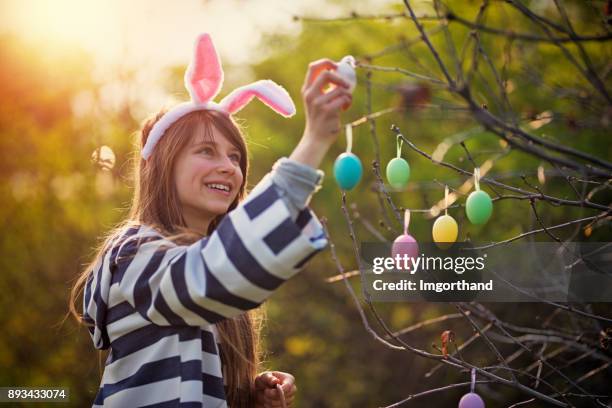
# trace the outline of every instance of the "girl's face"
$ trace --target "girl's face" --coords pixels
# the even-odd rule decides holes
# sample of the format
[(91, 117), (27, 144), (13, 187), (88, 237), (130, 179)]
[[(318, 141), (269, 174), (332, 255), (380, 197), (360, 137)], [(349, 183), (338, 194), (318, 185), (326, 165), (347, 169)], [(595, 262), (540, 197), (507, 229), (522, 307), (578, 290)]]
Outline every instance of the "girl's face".
[(187, 226), (203, 232), (207, 230), (209, 224), (215, 217), (226, 213), (232, 203), (236, 199), (243, 181), (243, 175), (240, 166), (241, 154), (239, 149), (235, 146), (217, 129), (213, 125), (211, 141), (204, 137), (194, 137), (178, 155), (174, 170), (174, 177), (179, 199)]

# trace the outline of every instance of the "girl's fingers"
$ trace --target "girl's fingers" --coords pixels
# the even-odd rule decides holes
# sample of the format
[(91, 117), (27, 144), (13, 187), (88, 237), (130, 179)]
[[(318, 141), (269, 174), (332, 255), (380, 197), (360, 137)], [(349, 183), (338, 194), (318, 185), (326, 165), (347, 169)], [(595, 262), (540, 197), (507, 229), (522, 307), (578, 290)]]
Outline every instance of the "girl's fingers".
[(345, 111), (350, 108), (350, 107), (352, 103), (352, 97), (351, 95), (348, 99), (348, 101), (343, 105), (342, 106), (342, 110)]
[[(263, 386), (263, 388), (259, 388), (257, 394), (257, 402), (268, 408), (282, 408), (282, 400), (284, 399), (287, 407), (291, 407), (293, 403), (297, 389), (295, 383), (295, 379), (291, 374), (277, 371), (261, 373), (256, 379), (256, 388), (262, 384), (267, 384), (270, 375), (274, 380), (271, 386)], [(283, 396), (282, 398), (278, 388), (282, 389)]]
[(338, 67), (336, 63), (329, 59), (325, 58), (326, 59), (320, 59), (309, 64), (308, 70), (306, 75), (305, 84), (306, 87), (312, 84), (322, 71), (327, 70), (334, 70)]
[(265, 389), (266, 387), (266, 383), (261, 374), (255, 378), (255, 389), (258, 390)]
[[(297, 387), (293, 384), (285, 384), (282, 386), (285, 398), (287, 400), (294, 398), (297, 391)], [(270, 388), (265, 390), (264, 394), (265, 400), (276, 401), (276, 400), (280, 401), (280, 396), (279, 391), (275, 388)]]
[(315, 96), (323, 93), (324, 87), (331, 83), (344, 88), (348, 89), (349, 85), (340, 75), (332, 71), (326, 71), (319, 75), (316, 79), (306, 92), (310, 93), (314, 92)]
[(269, 372), (265, 372), (258, 375), (255, 380), (255, 389), (261, 390), (269, 388), (275, 386), (275, 384), (280, 383), (280, 380), (273, 375), (273, 374)]
[(272, 388), (264, 390), (264, 394), (266, 399), (271, 401), (273, 400), (277, 400), (281, 397), (280, 396), (277, 389), (273, 388)]
[(318, 105), (324, 105), (329, 102), (339, 97), (344, 96), (349, 96), (352, 94), (347, 89), (340, 87), (336, 87), (331, 91), (322, 95), (318, 96), (313, 102), (313, 104)]
[(294, 396), (297, 390), (297, 388), (295, 384), (291, 383), (286, 383), (281, 386), (283, 390), (286, 399), (287, 399)]
[(295, 380), (294, 376), (288, 373), (277, 371), (273, 371), (272, 374), (278, 379), (278, 383), (282, 384), (283, 386), (286, 384), (294, 384)]
[(342, 107), (342, 108), (346, 110), (351, 105), (352, 101), (352, 97), (350, 96), (343, 96), (332, 100), (326, 104), (324, 106), (325, 109), (329, 111), (334, 111)]
[[(274, 388), (270, 388), (272, 389), (266, 389), (264, 393), (265, 399), (269, 401), (280, 401), (280, 395), (278, 390)], [(285, 392), (285, 397), (287, 397), (286, 393)]]

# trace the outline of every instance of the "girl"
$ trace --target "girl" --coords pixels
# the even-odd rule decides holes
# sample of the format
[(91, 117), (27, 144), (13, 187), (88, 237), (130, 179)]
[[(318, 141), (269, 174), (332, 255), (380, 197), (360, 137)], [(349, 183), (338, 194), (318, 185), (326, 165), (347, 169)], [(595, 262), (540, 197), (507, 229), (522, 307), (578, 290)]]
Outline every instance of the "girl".
[[(310, 64), (302, 91), (306, 114), (305, 132), (289, 158), (281, 158), (247, 196), (245, 189), (248, 166), (245, 139), (231, 116), (256, 96), (281, 115), (292, 116), (294, 108), (288, 93), (271, 81), (260, 81), (233, 91), (218, 104), (212, 101), (222, 85), (223, 70), (209, 35), (203, 34), (196, 43), (195, 56), (186, 73), (186, 85), (192, 99), (145, 122), (140, 133), (141, 157), (137, 163), (135, 193), (128, 219), (110, 233), (94, 259), (77, 281), (71, 292), (71, 312), (88, 327), (96, 349), (110, 349), (94, 406), (117, 407), (280, 407), (282, 402), (291, 405), (297, 389), (292, 375), (280, 372), (258, 373), (258, 323), (253, 311), (281, 284), (300, 271), (308, 260), (327, 245), (320, 223), (307, 206), (313, 193), (320, 189), (323, 173), (317, 168), (340, 132), (340, 112), (352, 103), (348, 84), (335, 71), (336, 63), (323, 59)], [(83, 314), (77, 313), (76, 298), (83, 292)], [(333, 83), (333, 91), (322, 92)]]

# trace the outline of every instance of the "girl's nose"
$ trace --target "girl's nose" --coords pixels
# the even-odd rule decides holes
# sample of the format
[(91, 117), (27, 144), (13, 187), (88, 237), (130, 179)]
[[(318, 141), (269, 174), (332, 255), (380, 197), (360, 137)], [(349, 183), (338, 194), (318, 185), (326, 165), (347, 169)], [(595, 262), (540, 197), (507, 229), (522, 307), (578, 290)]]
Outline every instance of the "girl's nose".
[(219, 172), (225, 173), (230, 175), (234, 173), (236, 169), (234, 164), (230, 158), (226, 156), (225, 156), (220, 159), (220, 163), (218, 168)]

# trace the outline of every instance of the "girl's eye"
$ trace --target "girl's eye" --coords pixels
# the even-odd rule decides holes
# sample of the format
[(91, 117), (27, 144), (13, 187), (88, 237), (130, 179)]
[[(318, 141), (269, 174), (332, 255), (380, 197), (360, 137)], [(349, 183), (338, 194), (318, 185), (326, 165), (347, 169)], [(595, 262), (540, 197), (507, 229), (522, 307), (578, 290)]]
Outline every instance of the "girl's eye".
[(233, 161), (238, 162), (240, 162), (240, 155), (236, 154), (232, 154), (231, 156), (230, 154), (230, 157)]
[(200, 153), (203, 153), (207, 155), (212, 155), (213, 153), (213, 149), (209, 147), (206, 147), (202, 149), (201, 148)]

